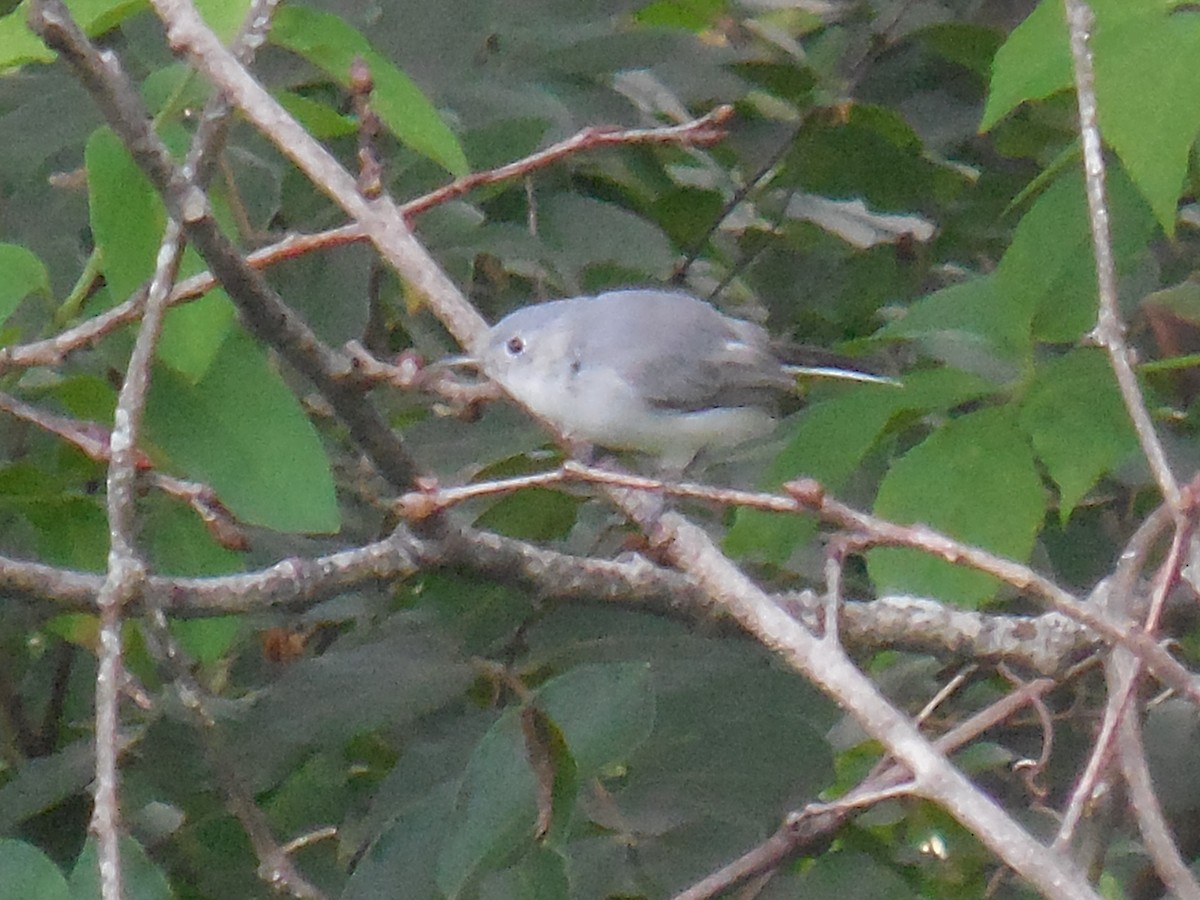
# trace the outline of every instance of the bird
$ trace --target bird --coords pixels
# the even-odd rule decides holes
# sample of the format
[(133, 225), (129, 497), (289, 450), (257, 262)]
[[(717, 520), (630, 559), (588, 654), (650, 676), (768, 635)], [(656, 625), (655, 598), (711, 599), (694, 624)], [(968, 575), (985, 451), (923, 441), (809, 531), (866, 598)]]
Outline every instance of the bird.
[(640, 452), (655, 458), (663, 471), (682, 473), (699, 453), (733, 446), (770, 433), (775, 428), (778, 400), (796, 390), (799, 374), (894, 385), (895, 379), (843, 367), (794, 365), (760, 325), (723, 314), (707, 302), (685, 292), (659, 289), (627, 289), (540, 303), (514, 311), (493, 325), (472, 361), (518, 403), (555, 428), (571, 444)]

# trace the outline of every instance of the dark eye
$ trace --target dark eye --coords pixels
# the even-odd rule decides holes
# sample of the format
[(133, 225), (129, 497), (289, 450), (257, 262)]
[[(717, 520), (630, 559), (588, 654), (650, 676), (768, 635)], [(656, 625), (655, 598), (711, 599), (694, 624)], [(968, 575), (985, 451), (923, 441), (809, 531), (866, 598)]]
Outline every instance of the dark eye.
[(518, 336), (513, 336), (506, 342), (506, 348), (509, 354), (513, 356), (516, 356), (521, 354), (525, 348), (524, 341)]

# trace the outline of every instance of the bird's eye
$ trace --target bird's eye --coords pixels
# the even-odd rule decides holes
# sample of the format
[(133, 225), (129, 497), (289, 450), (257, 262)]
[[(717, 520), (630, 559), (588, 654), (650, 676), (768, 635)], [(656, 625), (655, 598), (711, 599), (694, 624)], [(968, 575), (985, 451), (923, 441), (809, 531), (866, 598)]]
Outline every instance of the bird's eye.
[(518, 336), (513, 336), (506, 342), (506, 348), (509, 354), (513, 356), (516, 356), (521, 354), (525, 348), (525, 342)]

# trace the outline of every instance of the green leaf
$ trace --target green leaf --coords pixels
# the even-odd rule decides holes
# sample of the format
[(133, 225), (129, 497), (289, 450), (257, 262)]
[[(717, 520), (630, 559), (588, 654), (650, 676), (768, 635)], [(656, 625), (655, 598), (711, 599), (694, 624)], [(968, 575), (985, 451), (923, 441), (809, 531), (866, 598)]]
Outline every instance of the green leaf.
[(1031, 352), (1030, 320), (1031, 312), (1015, 302), (1001, 302), (995, 275), (987, 275), (942, 288), (914, 302), (903, 317), (881, 329), (878, 336), (882, 338), (907, 338), (919, 340), (927, 352), (962, 368), (984, 372), (998, 372), (1026, 359)]
[(561, 853), (544, 846), (538, 846), (524, 858), (518, 872), (520, 896), (529, 900), (564, 900), (572, 896), (570, 889), (570, 882), (567, 871), (567, 861)]
[(102, 256), (103, 271), (110, 294), (119, 301), (129, 298), (152, 275), (165, 224), (165, 211), (157, 194), (115, 134), (105, 126), (94, 131), (87, 141), (85, 153), (89, 198), (89, 214), (93, 236)]
[(575, 523), (577, 511), (583, 500), (561, 491), (544, 488), (529, 488), (501, 498), (479, 517), (475, 525), (512, 537), (532, 541), (547, 541), (565, 538)]
[(116, 27), (132, 16), (148, 9), (149, 4), (144, 0), (68, 0), (67, 5), (73, 16), (89, 36), (100, 35)]
[(1137, 441), (1105, 354), (1098, 349), (1080, 349), (1072, 352), (1041, 369), (1018, 413), (1019, 424), (1028, 435), (1039, 457), (1059, 489), (1061, 522), (1065, 523), (1078, 502), (1097, 481), (1137, 448)]
[(354, 134), (357, 129), (352, 118), (342, 115), (327, 105), (292, 91), (278, 91), (274, 96), (284, 109), (295, 118), (311, 134), (320, 141)]
[[(174, 900), (174, 894), (164, 874), (149, 857), (142, 845), (129, 836), (121, 837), (120, 850), (125, 900)], [(99, 865), (95, 838), (89, 837), (77, 861), (70, 878), (70, 895), (73, 900), (94, 900), (100, 896)]]
[(306, 532), (336, 532), (340, 517), (328, 460), (315, 429), (278, 373), (270, 367), (263, 351), (239, 328), (229, 335), (205, 377), (193, 385), (167, 368), (157, 367), (147, 406), (146, 435), (172, 469), (212, 486), (222, 501), (241, 521), (283, 531)]
[(229, 615), (201, 619), (172, 621), (171, 629), (187, 656), (201, 665), (210, 665), (218, 662), (229, 652), (244, 625), (243, 616)]
[(921, 139), (904, 117), (892, 109), (873, 104), (856, 104), (851, 108), (847, 122), (815, 120), (800, 131), (773, 184), (795, 186), (831, 198), (862, 198), (874, 211), (900, 211), (908, 213), (930, 195), (935, 170)]
[[(57, 56), (28, 27), (28, 2), (22, 2), (12, 12), (0, 19), (0, 71), (32, 62), (50, 62)], [(114, 28), (128, 17), (144, 10), (148, 7), (146, 0), (68, 0), (67, 6), (75, 19), (89, 36), (94, 37)]]
[[(1027, 561), (1045, 511), (1045, 494), (1028, 440), (1016, 426), (1013, 415), (1005, 409), (986, 409), (953, 419), (895, 462), (880, 486), (874, 513), (900, 523), (923, 523), (958, 539), (1021, 562)], [(901, 592), (932, 596), (964, 606), (977, 606), (995, 593), (997, 583), (993, 578), (912, 550), (887, 548), (870, 551), (867, 568), (880, 593)]]
[(157, 497), (144, 504), (144, 519), (143, 532), (149, 556), (157, 573), (172, 576), (196, 577), (222, 575), (241, 570), (243, 563), (243, 556), (220, 545), (190, 506), (167, 497)]
[(38, 548), (45, 562), (94, 572), (105, 571), (109, 540), (105, 514), (100, 498), (62, 493), (46, 497), (41, 503), (23, 509), (24, 515), (38, 531)]
[[(89, 190), (89, 211), (96, 242), (101, 254), (106, 282), (113, 296), (123, 301), (152, 277), (165, 225), (165, 211), (158, 195), (121, 143), (108, 128), (100, 128), (89, 139), (85, 155)], [(217, 288), (203, 297), (168, 311), (158, 349), (158, 358), (195, 381), (204, 375), (227, 335), (234, 318), (234, 310), (225, 292)], [(180, 278), (206, 270), (207, 266), (191, 248), (186, 250), (180, 267)], [(179, 130), (166, 135), (175, 143), (181, 143), (187, 137)]]
[(798, 106), (811, 102), (812, 94), (818, 83), (816, 76), (812, 71), (794, 64), (762, 61), (748, 61), (731, 65), (731, 69), (739, 75), (773, 95)]
[[(1063, 4), (1057, 0), (1043, 0), (1038, 6), (1011, 34), (994, 56), (990, 90), (980, 128), (981, 132), (987, 130), (1023, 102), (1042, 99), (1075, 85)], [(1090, 4), (1098, 22), (1092, 34), (1092, 47), (1099, 68), (1099, 56), (1119, 47), (1128, 27), (1139, 28), (1151, 17), (1171, 14), (1172, 2), (1160, 0), (1092, 0)], [(1102, 118), (1105, 98), (1098, 96)]]
[(638, 10), (634, 15), (635, 21), (644, 26), (659, 27), (677, 27), (699, 32), (709, 28), (726, 10), (728, 0), (656, 0)]
[(661, 193), (652, 204), (653, 218), (667, 233), (678, 247), (692, 247), (707, 236), (713, 222), (719, 220), (726, 201), (720, 192), (689, 187), (681, 187)]
[(1170, 237), (1174, 234), (1177, 203), (1187, 174), (1190, 151), (1200, 129), (1200, 68), (1195, 63), (1200, 51), (1200, 16), (1193, 11), (1173, 10), (1159, 0), (1120, 0), (1131, 8), (1140, 8), (1144, 14), (1124, 18), (1118, 26), (1105, 17), (1095, 36), (1096, 88), (1102, 137), (1117, 153), (1132, 180), (1149, 203), (1159, 224)]
[(1001, 44), (1001, 33), (994, 28), (982, 25), (951, 21), (932, 25), (919, 32), (920, 40), (934, 52), (983, 76), (988, 74), (997, 51)]
[(0, 837), (0, 900), (68, 900), (70, 894), (66, 879), (56, 865), (38, 848), (22, 841)]
[[(536, 811), (536, 778), (527, 760), (520, 708), (506, 710), (478, 744), (465, 771), (447, 840), (438, 859), (438, 885), (448, 897), (458, 897), (470, 880), (482, 869), (499, 862), (518, 849), (531, 847)], [(537, 693), (536, 703), (562, 732), (581, 781), (595, 776), (602, 767), (625, 759), (645, 740), (653, 726), (655, 705), (649, 672), (644, 663), (582, 665), (546, 683)]]
[[(1012, 308), (1011, 316), (1032, 314), (1034, 337), (1049, 342), (1074, 342), (1095, 323), (1097, 312), (1097, 286), (1091, 236), (1082, 172), (1072, 170), (1048, 188), (1022, 218), (994, 276), (998, 303)], [(1110, 167), (1107, 182), (1114, 260), (1120, 273), (1128, 272), (1146, 253), (1155, 226), (1151, 213), (1126, 175), (1116, 166)]]
[(0, 244), (0, 324), (4, 321), (24, 298), (34, 292), (50, 293), (49, 275), (44, 265), (38, 257), (25, 247), (13, 244)]
[(342, 86), (348, 86), (351, 63), (357, 57), (362, 57), (368, 65), (374, 85), (371, 97), (372, 108), (392, 133), (401, 141), (458, 177), (470, 171), (463, 149), (453, 132), (448, 128), (431, 102), (407, 76), (372, 48), (366, 38), (337, 16), (290, 4), (276, 11), (270, 34), (272, 42), (302, 56)]
[[(813, 406), (804, 412), (787, 445), (772, 466), (766, 482), (772, 488), (800, 475), (818, 479), (830, 492), (842, 489), (894, 416), (911, 409), (922, 412), (953, 407), (993, 390), (990, 383), (950, 368), (910, 374), (901, 388), (869, 386), (848, 391), (842, 396)], [(816, 526), (809, 518), (740, 509), (723, 543), (727, 552), (737, 557), (753, 554), (780, 565), (798, 544), (810, 538)]]
[(0, 72), (32, 62), (49, 62), (55, 58), (55, 53), (44, 45), (41, 39), (30, 30), (28, 24), (28, 11), (26, 3), (21, 3), (18, 7), (0, 20)]
[(248, 0), (195, 0), (195, 7), (206, 23), (222, 41), (227, 44), (232, 40), (243, 23), (250, 4)]
[(1047, 97), (1069, 86), (1073, 81), (1063, 6), (1060, 0), (1043, 0), (1033, 12), (1015, 28), (993, 58), (990, 88), (979, 130), (987, 131), (1023, 102)]
[[(1174, 234), (1176, 204), (1187, 172), (1189, 152), (1200, 128), (1200, 70), (1192, 63), (1200, 49), (1200, 16), (1160, 0), (1098, 0), (1092, 4), (1097, 22), (1092, 36), (1100, 126), (1105, 141), (1113, 147), (1167, 235)], [(986, 131), (1022, 102), (1043, 98), (1074, 85), (1062, 4), (1056, 0), (1045, 0), (1011, 35), (995, 56), (990, 94), (979, 130)]]
[[(235, 321), (235, 309), (223, 289), (215, 289), (202, 297), (174, 307), (167, 312), (157, 350), (157, 358), (194, 382), (203, 377), (218, 354)], [(187, 248), (179, 269), (181, 278), (204, 271), (206, 267), (193, 249)]]

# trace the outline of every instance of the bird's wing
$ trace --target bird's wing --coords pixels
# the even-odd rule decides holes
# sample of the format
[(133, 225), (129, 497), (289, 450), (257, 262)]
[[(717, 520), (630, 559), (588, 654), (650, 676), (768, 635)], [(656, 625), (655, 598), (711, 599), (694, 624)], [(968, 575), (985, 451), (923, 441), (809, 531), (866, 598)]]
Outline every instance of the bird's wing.
[[(692, 411), (729, 406), (769, 406), (775, 395), (794, 386), (794, 382), (770, 352), (766, 333), (755, 325), (723, 316), (709, 305), (684, 294), (659, 291), (630, 291), (609, 295), (605, 304), (595, 308), (608, 318), (603, 327), (590, 328), (579, 338), (589, 344), (583, 358), (601, 360), (621, 378), (638, 384), (638, 391), (648, 404), (665, 409)], [(629, 336), (629, 329), (613, 328), (613, 322), (628, 317), (645, 333)], [(636, 318), (628, 313), (636, 305)]]

